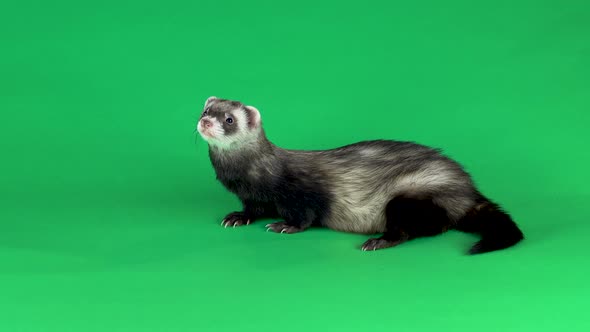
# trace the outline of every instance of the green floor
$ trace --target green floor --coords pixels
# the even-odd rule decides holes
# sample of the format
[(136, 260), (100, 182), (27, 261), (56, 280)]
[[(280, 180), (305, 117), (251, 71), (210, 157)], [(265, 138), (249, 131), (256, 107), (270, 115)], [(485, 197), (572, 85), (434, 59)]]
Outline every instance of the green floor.
[[(590, 6), (587, 1), (454, 1), (382, 2), (300, 1), (289, 3), (202, 0), (179, 2), (4, 2), (0, 5), (0, 227), (0, 332), (198, 331), (588, 331), (590, 200)], [(358, 248), (368, 237), (317, 229), (293, 235), (265, 233), (264, 222), (241, 228), (223, 229), (218, 225), (223, 215), (239, 207), (238, 201), (216, 182), (204, 142), (192, 133), (204, 100), (210, 95), (241, 100), (260, 108), (267, 133), (276, 144), (290, 148), (327, 148), (373, 138), (412, 140), (439, 147), (466, 165), (483, 191), (511, 211), (528, 239), (510, 250), (470, 258), (464, 254), (477, 237), (455, 232), (376, 252), (363, 252)]]

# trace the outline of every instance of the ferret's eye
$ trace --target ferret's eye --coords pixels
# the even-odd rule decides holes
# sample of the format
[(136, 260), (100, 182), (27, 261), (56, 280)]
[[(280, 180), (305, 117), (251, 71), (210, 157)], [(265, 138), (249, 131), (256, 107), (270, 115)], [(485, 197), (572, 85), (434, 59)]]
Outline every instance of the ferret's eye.
[(231, 117), (226, 119), (226, 123), (231, 124), (233, 123), (233, 119)]

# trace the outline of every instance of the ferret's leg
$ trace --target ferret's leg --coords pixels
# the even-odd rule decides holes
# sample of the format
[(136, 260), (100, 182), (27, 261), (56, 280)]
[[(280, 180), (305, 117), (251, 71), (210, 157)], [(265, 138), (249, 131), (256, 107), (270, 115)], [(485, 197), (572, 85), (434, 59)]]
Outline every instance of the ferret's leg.
[(289, 234), (303, 231), (311, 226), (315, 217), (315, 214), (312, 209), (298, 206), (291, 204), (282, 204), (278, 206), (279, 215), (284, 219), (284, 221), (272, 223), (266, 225), (267, 229), (279, 233), (287, 233)]
[(227, 215), (222, 221), (221, 225), (225, 227), (233, 227), (245, 225), (248, 225), (258, 219), (265, 218), (273, 218), (278, 216), (275, 205), (273, 204), (258, 202), (250, 200), (246, 200), (242, 202), (243, 206), (243, 211), (237, 212), (233, 212)]
[(448, 229), (450, 224), (446, 211), (442, 208), (434, 204), (430, 198), (426, 197), (411, 197), (403, 196), (392, 199), (386, 206), (386, 232), (379, 238), (370, 239), (363, 244), (362, 249), (365, 251), (381, 249), (395, 246), (407, 241), (418, 237), (431, 236), (442, 233)]
[(266, 225), (268, 229), (278, 233), (297, 233), (305, 230), (323, 218), (324, 214), (329, 210), (329, 196), (322, 187), (299, 183), (294, 181), (285, 183), (279, 190), (279, 198), (276, 203), (277, 211), (279, 215), (284, 221)]
[(292, 192), (287, 198), (277, 203), (277, 210), (280, 216), (284, 221), (274, 223), (266, 225), (268, 229), (278, 233), (295, 233), (303, 231), (319, 220), (323, 219), (323, 213), (328, 210), (328, 199), (320, 192), (314, 192), (309, 191), (305, 192)]

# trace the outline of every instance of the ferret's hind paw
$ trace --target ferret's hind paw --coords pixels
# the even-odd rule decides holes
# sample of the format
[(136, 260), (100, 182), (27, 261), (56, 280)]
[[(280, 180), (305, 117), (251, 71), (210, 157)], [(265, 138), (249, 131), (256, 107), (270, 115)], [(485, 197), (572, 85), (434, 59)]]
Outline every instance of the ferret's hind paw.
[(270, 230), (277, 233), (285, 233), (289, 234), (296, 233), (303, 231), (305, 229), (296, 226), (288, 225), (286, 222), (282, 221), (284, 222), (279, 222), (268, 224), (266, 226), (268, 231)]
[(244, 213), (238, 212), (233, 212), (229, 214), (222, 220), (221, 225), (222, 226), (226, 228), (229, 227), (234, 227), (239, 226), (248, 225), (252, 222), (251, 221)]
[(386, 248), (392, 247), (397, 245), (401, 243), (401, 241), (392, 241), (381, 238), (373, 238), (368, 240), (362, 245), (361, 249), (364, 251), (373, 251)]

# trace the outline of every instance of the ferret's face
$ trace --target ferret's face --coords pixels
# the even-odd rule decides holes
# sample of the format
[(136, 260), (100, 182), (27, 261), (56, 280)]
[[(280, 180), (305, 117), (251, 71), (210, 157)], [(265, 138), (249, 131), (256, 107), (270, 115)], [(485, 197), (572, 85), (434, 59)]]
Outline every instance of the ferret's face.
[(239, 102), (209, 97), (206, 102), (202, 113), (197, 125), (197, 129), (199, 133), (209, 144), (223, 148), (231, 148), (238, 147), (245, 143), (256, 139), (260, 131), (260, 115), (257, 109), (251, 106), (246, 106)]

